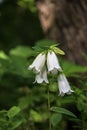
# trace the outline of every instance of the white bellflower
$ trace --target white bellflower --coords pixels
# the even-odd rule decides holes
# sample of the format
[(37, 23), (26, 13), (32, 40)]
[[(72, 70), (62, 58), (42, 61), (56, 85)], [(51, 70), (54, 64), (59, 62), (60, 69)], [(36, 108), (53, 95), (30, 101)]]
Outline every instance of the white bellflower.
[(74, 91), (72, 90), (71, 89), (69, 83), (64, 74), (60, 74), (58, 78), (58, 82), (59, 90), (59, 95), (64, 96), (64, 94), (70, 94)]
[(58, 59), (55, 53), (52, 51), (53, 52), (48, 52), (47, 57), (47, 64), (48, 72), (52, 72), (53, 74), (57, 74), (58, 71), (62, 71), (61, 67), (60, 67)]
[(46, 82), (44, 83), (49, 83), (48, 79), (47, 78), (47, 71), (45, 65), (44, 67), (40, 73), (36, 74), (35, 81), (35, 82), (39, 83)]
[(45, 64), (45, 58), (46, 58), (45, 54), (40, 53), (35, 59), (33, 62), (33, 63), (27, 68), (31, 70), (31, 69), (36, 73), (40, 73)]

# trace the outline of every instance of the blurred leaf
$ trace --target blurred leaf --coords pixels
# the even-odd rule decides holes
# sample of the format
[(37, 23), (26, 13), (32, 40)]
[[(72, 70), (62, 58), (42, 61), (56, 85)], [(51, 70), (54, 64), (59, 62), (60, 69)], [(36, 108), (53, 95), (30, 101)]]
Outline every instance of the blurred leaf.
[(5, 51), (0, 51), (0, 58), (2, 59), (6, 59), (4, 60), (8, 59), (8, 56), (3, 52)]
[(27, 59), (23, 57), (19, 56), (17, 56), (13, 55), (9, 57), (11, 58), (9, 69), (9, 72), (15, 74), (25, 77), (33, 76), (31, 74), (30, 76), (30, 71), (26, 68), (28, 68), (27, 63)]
[(5, 110), (1, 110), (0, 113), (0, 130), (2, 130), (7, 127), (7, 111)]
[(71, 104), (75, 103), (75, 97), (73, 95), (69, 95), (69, 97), (67, 96), (63, 98), (59, 97), (59, 100), (57, 101), (59, 105), (65, 105), (63, 104), (67, 105), (65, 104)]
[(40, 122), (42, 118), (41, 115), (42, 114), (40, 114), (36, 111), (35, 110), (31, 110), (30, 113), (30, 117), (36, 122)]
[(7, 72), (8, 72), (9, 65), (10, 61), (9, 63), (10, 59), (10, 58), (5, 59), (1, 58), (0, 59), (0, 79), (1, 79), (3, 75)]
[(5, 110), (1, 110), (0, 113), (0, 118), (6, 117), (7, 111)]
[(63, 59), (62, 64), (62, 66), (64, 70), (64, 73), (69, 76), (69, 75), (77, 73), (82, 73), (87, 72), (87, 67), (80, 66), (75, 64), (71, 62), (65, 61)]
[(13, 130), (18, 127), (22, 124), (26, 122), (25, 117), (24, 119), (23, 113), (20, 113), (20, 108), (15, 106), (13, 106), (13, 107), (8, 110), (9, 111), (4, 110), (0, 111), (0, 130)]
[(53, 126), (55, 126), (61, 121), (62, 117), (62, 115), (60, 114), (53, 114), (51, 117), (51, 122)]
[(15, 48), (10, 50), (10, 55), (14, 55), (17, 56), (26, 57), (24, 58), (31, 56), (32, 54), (33, 53), (34, 53), (32, 49), (28, 47), (24, 46), (18, 46)]
[(19, 99), (19, 105), (21, 109), (25, 109), (26, 108), (31, 104), (33, 105), (33, 97), (29, 96), (25, 96)]
[(49, 49), (50, 46), (54, 44), (55, 44), (55, 42), (48, 39), (44, 39), (42, 40), (41, 40), (37, 42), (36, 43), (34, 47), (33, 48), (40, 53), (41, 52), (45, 50)]
[(36, 12), (36, 8), (34, 0), (19, 0), (18, 3), (18, 5), (24, 8), (28, 8), (32, 13), (35, 13)]
[(57, 92), (58, 91), (58, 87), (56, 83), (54, 82), (55, 83), (51, 83), (49, 89), (51, 92)]
[(8, 122), (8, 124), (9, 130), (15, 130), (13, 129), (17, 128), (22, 124), (26, 122), (26, 120), (20, 116), (19, 118), (18, 116), (14, 118)]
[(9, 118), (13, 118), (15, 116), (21, 111), (19, 107), (15, 106), (13, 106), (7, 113), (7, 114)]
[(58, 107), (51, 107), (51, 109), (50, 110), (55, 112), (63, 114), (68, 115), (72, 117), (76, 118), (76, 115), (75, 115), (70, 111), (64, 108)]
[(36, 42), (36, 46), (38, 47), (42, 47), (40, 48), (45, 47), (49, 47), (54, 44), (55, 44), (55, 42), (51, 40), (47, 39), (42, 39), (44, 40), (40, 40)]

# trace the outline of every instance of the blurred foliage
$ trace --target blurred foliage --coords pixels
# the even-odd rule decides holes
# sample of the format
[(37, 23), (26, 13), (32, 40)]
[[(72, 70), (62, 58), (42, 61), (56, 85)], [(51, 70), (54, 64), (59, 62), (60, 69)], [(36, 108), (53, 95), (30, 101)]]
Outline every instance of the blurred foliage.
[[(0, 3), (0, 37), (1, 35), (0, 42), (0, 130), (40, 130), (40, 129), (44, 130), (48, 130), (48, 118), (49, 114), (48, 109), (48, 97), (47, 93), (48, 89), (46, 84), (33, 84), (35, 76), (32, 72), (27, 69), (28, 67), (39, 52), (47, 46), (55, 44), (54, 42), (46, 39), (40, 40), (43, 36), (37, 16), (37, 12), (35, 8), (34, 1), (32, 0), (3, 0)], [(50, 76), (50, 82), (49, 89), (50, 93), (51, 117), (52, 130), (86, 130), (87, 128), (87, 75), (86, 77), (87, 71), (87, 67), (80, 66), (75, 64), (68, 61), (63, 58), (65, 56), (59, 56), (59, 60), (62, 67), (67, 77), (74, 92), (72, 95), (62, 97), (58, 96), (58, 91), (57, 82), (55, 76)], [(30, 47), (34, 45), (34, 48)]]
[[(31, 47), (25, 46), (19, 46), (19, 45), (14, 48), (10, 49), (10, 50), (7, 55), (4, 51), (0, 51), (0, 102), (1, 106), (0, 117), (0, 123), (1, 123), (0, 127), (1, 130), (5, 130), (6, 127), (7, 129), (8, 130), (13, 130), (17, 128), (23, 129), (28, 128), (33, 130), (34, 129), (41, 129), (43, 125), (43, 130), (48, 128), (48, 112), (47, 103), (48, 101), (47, 88), (46, 84), (43, 83), (42, 85), (38, 84), (33, 84), (35, 75), (30, 71), (27, 69), (29, 64), (31, 64), (33, 59), (34, 59), (38, 52), (37, 52), (33, 49)], [(73, 127), (70, 129), (81, 129), (84, 124), (85, 129), (86, 127), (87, 106), (87, 78), (84, 73), (87, 73), (87, 67), (83, 67), (70, 62), (65, 60), (60, 57), (59, 58), (59, 59), (63, 68), (63, 69), (69, 80), (71, 85), (75, 92), (71, 95), (62, 97), (58, 96), (57, 83), (57, 81), (55, 81), (55, 75), (54, 77), (50, 77), (50, 82), (51, 82), (49, 86), (50, 90), (50, 98), (51, 106), (57, 106), (51, 108), (51, 121), (53, 128), (53, 130), (58, 129), (63, 130), (68, 129), (68, 123), (70, 124), (72, 123), (71, 127)], [(41, 42), (40, 40), (38, 43)], [(36, 44), (37, 46), (37, 41)]]
[(19, 0), (18, 3), (18, 5), (22, 6), (24, 8), (28, 8), (31, 12), (35, 13), (36, 12), (36, 8), (34, 0)]

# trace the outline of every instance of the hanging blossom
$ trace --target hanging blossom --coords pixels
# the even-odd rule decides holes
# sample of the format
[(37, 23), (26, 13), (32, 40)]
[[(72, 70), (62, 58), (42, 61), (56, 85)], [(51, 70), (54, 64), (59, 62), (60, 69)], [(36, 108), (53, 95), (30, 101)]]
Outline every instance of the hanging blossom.
[[(59, 94), (59, 95), (64, 96), (66, 94), (70, 94), (74, 91), (72, 90), (71, 89), (67, 79), (63, 73), (63, 71), (60, 65), (57, 57), (54, 51), (50, 49), (47, 53), (47, 56), (46, 53), (41, 53), (37, 56), (33, 62), (28, 68), (28, 69), (33, 70), (33, 72), (37, 75), (35, 76), (35, 80), (34, 84), (36, 82), (40, 84), (44, 82), (47, 83), (49, 83), (47, 76), (47, 70), (48, 68), (48, 73), (51, 72), (53, 74), (58, 74), (58, 70), (60, 74), (59, 74), (58, 78)], [(47, 66), (46, 64), (47, 62)]]
[(53, 74), (57, 74), (59, 72), (57, 71), (62, 71), (61, 67), (60, 67), (58, 59), (56, 55), (53, 51), (49, 51), (47, 55), (47, 64), (48, 72), (52, 72)]
[(49, 83), (48, 79), (47, 78), (47, 72), (45, 64), (46, 56), (45, 54), (40, 53), (35, 59), (32, 64), (28, 67), (28, 69), (33, 70), (34, 73), (36, 73), (35, 80), (34, 84), (35, 82), (39, 83), (46, 82), (44, 83)]
[(59, 74), (58, 79), (58, 83), (59, 91), (59, 95), (64, 96), (66, 94), (70, 94), (75, 91), (71, 90), (69, 83), (67, 79), (63, 73), (61, 74)]
[(45, 54), (40, 53), (35, 59), (32, 64), (27, 68), (34, 71), (32, 72), (39, 73), (40, 73), (43, 68), (45, 64), (46, 56)]
[(48, 79), (47, 78), (47, 71), (45, 66), (44, 66), (40, 73), (36, 74), (35, 81), (35, 82), (39, 83), (46, 82), (44, 83), (49, 83)]

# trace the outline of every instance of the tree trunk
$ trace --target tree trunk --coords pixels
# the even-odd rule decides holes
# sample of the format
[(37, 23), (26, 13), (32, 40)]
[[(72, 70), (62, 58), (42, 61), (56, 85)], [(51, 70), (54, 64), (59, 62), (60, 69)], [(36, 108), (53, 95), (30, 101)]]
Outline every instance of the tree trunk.
[(87, 51), (87, 0), (36, 0), (36, 6), (38, 10), (39, 14), (39, 17), (41, 22), (42, 28), (46, 36), (46, 37), (58, 42), (58, 43), (62, 43), (60, 45), (63, 50), (64, 50), (66, 54), (66, 58), (78, 64), (85, 65), (87, 65), (86, 53)]

